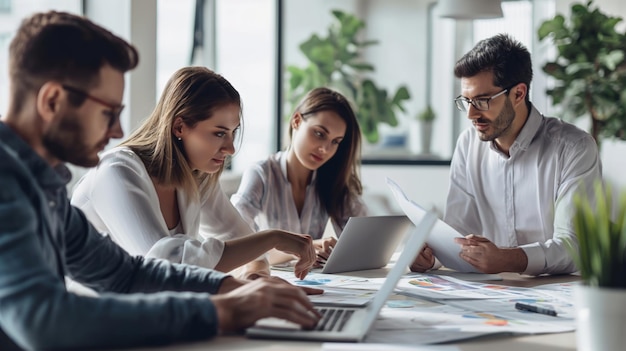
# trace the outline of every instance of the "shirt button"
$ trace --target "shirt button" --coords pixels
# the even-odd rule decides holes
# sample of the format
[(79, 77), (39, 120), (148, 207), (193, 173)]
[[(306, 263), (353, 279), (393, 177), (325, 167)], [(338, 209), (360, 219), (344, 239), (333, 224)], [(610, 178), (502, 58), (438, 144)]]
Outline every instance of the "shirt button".
[(54, 206), (55, 208), (56, 203), (53, 201), (49, 201), (49, 207), (53, 208)]

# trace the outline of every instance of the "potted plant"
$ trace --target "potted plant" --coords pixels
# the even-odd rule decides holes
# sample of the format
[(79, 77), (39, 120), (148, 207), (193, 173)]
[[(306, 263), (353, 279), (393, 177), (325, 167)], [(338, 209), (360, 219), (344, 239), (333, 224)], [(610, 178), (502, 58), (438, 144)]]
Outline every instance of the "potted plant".
[(386, 123), (395, 127), (398, 123), (396, 112), (400, 111), (405, 112), (403, 103), (410, 98), (409, 90), (404, 86), (399, 87), (394, 93), (389, 94), (386, 89), (380, 87), (371, 79), (367, 77), (367, 73), (374, 71), (374, 66), (362, 60), (362, 52), (364, 48), (377, 44), (377, 40), (362, 41), (357, 39), (360, 32), (365, 26), (365, 22), (353, 15), (337, 10), (332, 10), (334, 21), (328, 29), (325, 37), (314, 34), (299, 46), (300, 50), (310, 62), (304, 67), (289, 65), (287, 69), (288, 81), (287, 85), (286, 98), (288, 113), (292, 112), (303, 96), (310, 90), (316, 87), (325, 86), (336, 89), (346, 96), (355, 106), (361, 129), (366, 140), (373, 144), (379, 140), (378, 123)]
[(578, 350), (587, 351), (620, 350), (626, 343), (626, 333), (624, 333), (624, 322), (626, 318), (626, 193), (624, 193), (613, 212), (613, 200), (609, 188), (606, 193), (602, 184), (597, 184), (595, 190), (595, 203), (590, 202), (586, 195), (578, 194), (574, 199), (574, 224), (578, 246), (568, 241), (570, 250), (581, 275), (583, 284), (575, 289), (577, 315), (577, 338)]
[(418, 121), (420, 122), (421, 142), (421, 150), (422, 154), (430, 154), (431, 152), (432, 129), (432, 125), (435, 118), (436, 118), (436, 114), (430, 105), (429, 105), (416, 116)]
[(556, 85), (553, 89), (547, 90), (547, 94), (552, 97), (554, 104), (562, 107), (563, 119), (573, 119), (586, 115), (590, 116), (591, 133), (600, 147), (600, 137), (615, 137), (626, 141), (626, 35), (616, 28), (623, 18), (608, 16), (592, 6), (593, 0), (584, 4), (576, 3), (571, 6), (571, 14), (569, 20), (559, 14), (550, 20), (543, 22), (538, 31), (539, 40), (551, 38), (557, 49), (557, 56), (555, 60), (544, 65), (542, 70), (555, 79)]

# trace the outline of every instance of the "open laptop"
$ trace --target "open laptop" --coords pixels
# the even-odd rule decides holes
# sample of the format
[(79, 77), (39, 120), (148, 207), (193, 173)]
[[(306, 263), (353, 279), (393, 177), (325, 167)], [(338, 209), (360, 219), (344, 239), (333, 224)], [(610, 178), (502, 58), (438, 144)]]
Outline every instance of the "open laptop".
[(249, 337), (259, 338), (330, 341), (357, 342), (363, 339), (373, 324), (382, 308), (408, 267), (413, 261), (425, 242), (437, 219), (436, 215), (432, 212), (427, 212), (417, 226), (411, 230), (403, 250), (394, 266), (388, 274), (384, 283), (374, 296), (369, 304), (363, 307), (342, 308), (336, 307), (330, 307), (326, 304), (316, 307), (324, 317), (313, 330), (309, 330), (274, 327), (263, 327), (263, 320), (259, 321), (256, 325), (247, 329), (245, 334)]
[(385, 216), (353, 217), (349, 219), (332, 251), (322, 269), (320, 273), (335, 273), (382, 268), (389, 262), (393, 253), (404, 236), (412, 222), (405, 215), (400, 216)]

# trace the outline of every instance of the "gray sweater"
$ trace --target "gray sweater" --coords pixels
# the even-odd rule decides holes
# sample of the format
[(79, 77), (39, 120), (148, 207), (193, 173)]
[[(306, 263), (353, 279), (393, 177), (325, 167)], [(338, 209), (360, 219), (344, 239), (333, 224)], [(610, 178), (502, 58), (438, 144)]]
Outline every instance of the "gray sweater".
[[(0, 122), (0, 350), (8, 349), (10, 340), (20, 347), (28, 349), (72, 349), (131, 347), (204, 339), (214, 336), (218, 331), (216, 311), (208, 296), (217, 291), (225, 275), (211, 270), (130, 256), (107, 237), (100, 235), (86, 219), (82, 212), (69, 204), (65, 186), (71, 175), (65, 166), (52, 168), (27, 144), (5, 124)], [(101, 293), (98, 298), (76, 295), (66, 290), (63, 276), (67, 276)]]

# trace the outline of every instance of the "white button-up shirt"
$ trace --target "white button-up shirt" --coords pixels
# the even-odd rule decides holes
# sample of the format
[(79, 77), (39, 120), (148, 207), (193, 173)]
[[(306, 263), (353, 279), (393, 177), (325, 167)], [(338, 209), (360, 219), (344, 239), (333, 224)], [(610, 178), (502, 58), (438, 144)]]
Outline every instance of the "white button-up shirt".
[(168, 229), (160, 209), (159, 199), (152, 181), (141, 159), (129, 147), (118, 147), (104, 153), (98, 166), (87, 173), (75, 187), (71, 201), (73, 205), (80, 208), (99, 232), (109, 233), (113, 240), (132, 255), (141, 255), (166, 259), (173, 262), (197, 265), (202, 267), (213, 268), (220, 262), (224, 249), (224, 242), (251, 234), (252, 230), (233, 207), (217, 182), (195, 197), (181, 189), (176, 191), (180, 215), (180, 223), (172, 231)]
[(580, 185), (585, 186), (590, 197), (594, 182), (601, 180), (601, 165), (596, 144), (588, 133), (558, 119), (543, 117), (533, 106), (529, 117), (509, 151), (510, 157), (498, 150), (494, 143), (481, 141), (473, 127), (463, 132), (459, 137), (451, 165), (450, 186), (444, 220), (464, 235), (473, 234), (483, 235), (499, 247), (521, 247), (528, 257), (528, 264), (524, 273), (535, 275), (546, 273), (569, 273), (577, 270), (563, 240), (567, 237), (576, 243), (573, 225), (573, 197)]

